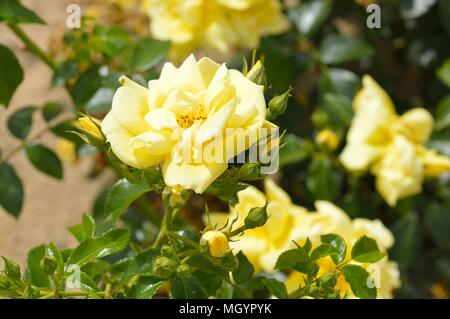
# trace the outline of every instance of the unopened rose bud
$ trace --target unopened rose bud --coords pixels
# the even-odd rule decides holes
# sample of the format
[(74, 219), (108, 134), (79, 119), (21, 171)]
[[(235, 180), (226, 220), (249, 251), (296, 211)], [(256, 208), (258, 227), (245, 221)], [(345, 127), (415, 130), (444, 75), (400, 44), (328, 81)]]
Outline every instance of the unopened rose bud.
[(154, 274), (159, 277), (165, 279), (172, 277), (176, 272), (177, 270), (177, 262), (169, 258), (164, 256), (160, 256), (154, 261), (152, 269)]
[(260, 60), (258, 60), (249, 71), (246, 76), (248, 79), (257, 84), (265, 86), (267, 81), (266, 77), (265, 68), (263, 64)]
[(267, 119), (272, 119), (277, 117), (282, 114), (286, 111), (289, 98), (292, 96), (291, 93), (292, 89), (290, 87), (286, 92), (280, 95), (278, 95), (274, 97), (270, 100), (268, 109), (267, 110), (266, 115)]
[(93, 137), (100, 140), (104, 140), (104, 138), (99, 128), (101, 126), (101, 122), (97, 119), (91, 117), (85, 116), (84, 116), (78, 119), (79, 128), (85, 133), (89, 134)]
[(166, 257), (170, 258), (170, 257), (174, 256), (175, 252), (173, 248), (172, 247), (167, 245), (163, 245), (161, 248), (161, 254)]
[(227, 236), (222, 232), (215, 230), (205, 232), (201, 238), (200, 243), (200, 247), (202, 250), (206, 250), (214, 257), (220, 257), (224, 255), (229, 249), (228, 240)]
[(325, 145), (328, 149), (333, 151), (336, 150), (339, 145), (339, 140), (337, 136), (333, 131), (328, 129), (324, 129), (318, 133), (315, 140), (317, 144), (321, 145)]
[(244, 223), (247, 229), (251, 229), (263, 226), (266, 222), (268, 218), (267, 211), (267, 205), (266, 205), (262, 207), (260, 207), (252, 208), (248, 214), (244, 221)]
[(240, 167), (239, 171), (239, 175), (240, 179), (244, 180), (249, 181), (257, 179), (260, 175), (260, 164), (256, 163), (246, 163)]
[(191, 276), (192, 272), (192, 267), (187, 264), (181, 264), (177, 269), (177, 276), (181, 278), (188, 278)]
[(327, 125), (328, 121), (329, 120), (328, 115), (325, 111), (321, 110), (317, 110), (313, 112), (312, 117), (312, 122), (315, 127), (320, 128), (321, 128)]

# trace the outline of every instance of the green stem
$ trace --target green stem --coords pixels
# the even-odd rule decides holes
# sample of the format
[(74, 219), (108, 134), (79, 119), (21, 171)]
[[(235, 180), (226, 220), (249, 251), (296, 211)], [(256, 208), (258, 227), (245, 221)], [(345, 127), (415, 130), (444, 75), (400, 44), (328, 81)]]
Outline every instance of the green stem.
[(172, 219), (172, 215), (173, 211), (172, 208), (168, 207), (167, 208), (161, 223), (161, 227), (157, 237), (152, 247), (160, 247), (168, 231), (170, 231), (170, 226)]
[(38, 57), (45, 63), (55, 72), (56, 66), (53, 60), (43, 51), (26, 35), (20, 27), (15, 24), (8, 24), (8, 26), (21, 40), (26, 46), (29, 51)]
[[(106, 293), (104, 292), (95, 292), (75, 291), (65, 291), (63, 292), (59, 292), (58, 296), (61, 297), (67, 297), (86, 296), (94, 294), (100, 296), (105, 297)], [(56, 296), (54, 292), (51, 292), (39, 298), (42, 299), (48, 299)]]

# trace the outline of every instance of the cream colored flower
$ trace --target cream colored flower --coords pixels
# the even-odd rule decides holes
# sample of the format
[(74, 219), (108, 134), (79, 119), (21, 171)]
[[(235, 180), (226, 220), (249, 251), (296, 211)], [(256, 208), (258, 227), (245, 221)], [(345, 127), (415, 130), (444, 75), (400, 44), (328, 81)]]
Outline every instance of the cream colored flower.
[(257, 47), (261, 36), (283, 32), (287, 27), (287, 21), (281, 13), (281, 5), (280, 0), (156, 0), (150, 0), (148, 10), (151, 21), (151, 30), (154, 37), (161, 40), (169, 40), (172, 44), (171, 58), (179, 61), (197, 48), (212, 49), (224, 53), (228, 51), (234, 46), (252, 49)]
[[(266, 224), (261, 227), (244, 231), (243, 235), (230, 242), (230, 248), (236, 252), (241, 250), (249, 259), (257, 271), (273, 272), (278, 256), (283, 252), (289, 249), (295, 248), (294, 241), (302, 246), (308, 237), (315, 248), (321, 241), (321, 235), (332, 233), (342, 236), (348, 244), (347, 258), (350, 257), (351, 246), (361, 237), (365, 235), (370, 237), (377, 241), (380, 250), (386, 251), (394, 244), (394, 238), (391, 232), (378, 220), (371, 221), (363, 218), (359, 218), (352, 221), (344, 211), (327, 201), (319, 201), (315, 202), (316, 212), (309, 212), (304, 208), (293, 204), (287, 194), (270, 179), (265, 179), (265, 194), (251, 186), (238, 193), (239, 203), (228, 213), (213, 213), (209, 215), (215, 227), (223, 227), (228, 220), (238, 219), (233, 228), (241, 226), (249, 211), (255, 207), (261, 207), (268, 201), (268, 212), (269, 218)], [(379, 298), (391, 298), (393, 290), (400, 285), (397, 264), (385, 258), (371, 265), (362, 264), (373, 276), (377, 284)], [(298, 288), (304, 281), (304, 274), (294, 272), (285, 280), (289, 292)], [(328, 257), (319, 259), (320, 271), (319, 276), (335, 268), (333, 261)], [(337, 287), (343, 294), (351, 288), (342, 276), (338, 280)]]
[(376, 186), (378, 191), (390, 206), (395, 206), (398, 200), (410, 196), (420, 193), (425, 176), (437, 176), (450, 170), (450, 159), (442, 155), (438, 155), (435, 151), (426, 149), (423, 144), (427, 142), (433, 129), (433, 119), (430, 113), (422, 108), (415, 108), (408, 111), (401, 116), (397, 115), (393, 104), (386, 92), (369, 76), (363, 76), (363, 89), (354, 97), (353, 106), (356, 112), (347, 136), (347, 144), (340, 156), (341, 163), (351, 172), (363, 172), (369, 170), (376, 176)]
[[(143, 168), (161, 164), (165, 182), (168, 186), (194, 190), (201, 194), (213, 181), (227, 169), (229, 159), (249, 148), (259, 137), (259, 129), (263, 127), (274, 127), (271, 123), (265, 121), (265, 112), (266, 106), (263, 93), (263, 87), (255, 84), (246, 78), (239, 71), (227, 69), (225, 64), (220, 65), (208, 58), (203, 58), (197, 62), (191, 54), (178, 69), (169, 62), (164, 65), (159, 79), (150, 81), (146, 88), (126, 78), (122, 78), (123, 86), (118, 89), (113, 99), (112, 108), (102, 123), (102, 130), (110, 143), (112, 151), (124, 163), (137, 168)], [(245, 143), (235, 143), (235, 139), (244, 136), (250, 137)]]

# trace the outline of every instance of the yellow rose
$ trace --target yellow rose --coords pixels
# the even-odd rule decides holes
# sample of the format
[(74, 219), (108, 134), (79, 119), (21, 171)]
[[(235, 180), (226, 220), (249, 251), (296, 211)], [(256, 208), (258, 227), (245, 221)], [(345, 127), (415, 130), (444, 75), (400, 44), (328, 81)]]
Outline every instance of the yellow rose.
[[(168, 186), (194, 190), (197, 193), (201, 193), (219, 176), (227, 169), (229, 160), (255, 143), (259, 137), (259, 128), (274, 126), (265, 120), (266, 106), (263, 93), (263, 87), (253, 83), (236, 70), (228, 70), (225, 64), (220, 65), (208, 58), (203, 58), (197, 62), (192, 55), (178, 68), (168, 62), (164, 65), (159, 79), (150, 81), (148, 89), (126, 78), (122, 78), (123, 86), (118, 89), (113, 99), (112, 108), (103, 121), (102, 130), (111, 145), (111, 149), (120, 160), (133, 167), (142, 168), (161, 164), (165, 182)], [(249, 137), (245, 142), (235, 142), (243, 136)]]
[(390, 206), (395, 206), (399, 199), (420, 193), (422, 189), (422, 183), (425, 176), (437, 176), (449, 170), (450, 164), (450, 159), (433, 151), (427, 150), (422, 144), (427, 142), (433, 129), (433, 119), (430, 113), (422, 108), (415, 108), (406, 112), (401, 116), (397, 115), (393, 104), (386, 92), (370, 77), (366, 75), (363, 79), (363, 88), (356, 95), (353, 102), (355, 114), (347, 136), (347, 143), (340, 157), (340, 161), (351, 172), (363, 172), (369, 169), (376, 177), (376, 186), (378, 191)]
[(151, 22), (151, 30), (154, 37), (161, 40), (170, 40), (172, 44), (171, 57), (175, 60), (180, 60), (197, 48), (212, 49), (224, 53), (228, 51), (234, 46), (252, 49), (257, 47), (261, 36), (283, 32), (287, 27), (287, 21), (281, 13), (281, 4), (279, 0), (174, 0), (167, 1), (149, 0), (148, 11)]
[[(350, 257), (351, 246), (361, 237), (365, 235), (370, 237), (377, 241), (380, 250), (386, 251), (394, 244), (394, 238), (391, 232), (378, 220), (371, 221), (363, 218), (359, 218), (352, 221), (344, 211), (327, 201), (319, 201), (315, 202), (316, 212), (308, 212), (305, 208), (292, 204), (291, 200), (287, 194), (271, 180), (267, 178), (264, 182), (265, 186), (265, 194), (251, 186), (238, 193), (239, 203), (228, 213), (211, 213), (210, 217), (213, 224), (217, 227), (224, 227), (228, 221), (239, 218), (232, 229), (240, 227), (248, 213), (253, 207), (261, 207), (268, 201), (268, 212), (269, 218), (265, 225), (254, 229), (246, 230), (243, 235), (230, 242), (230, 248), (237, 252), (241, 250), (249, 259), (257, 271), (273, 272), (278, 256), (283, 252), (289, 249), (295, 248), (294, 241), (302, 246), (308, 237), (315, 248), (320, 244), (322, 234), (334, 233), (343, 237), (347, 243), (348, 247), (346, 259)], [(379, 298), (391, 298), (393, 290), (400, 286), (399, 275), (396, 263), (384, 258), (376, 263), (369, 265), (362, 265), (374, 276)], [(305, 275), (294, 271), (286, 280), (287, 291), (293, 291), (303, 284)], [(333, 261), (328, 257), (319, 259), (320, 275), (335, 268)], [(343, 294), (351, 288), (341, 275), (336, 286)]]
[(213, 257), (220, 257), (224, 255), (228, 250), (229, 248), (228, 243), (228, 239), (225, 235), (225, 234), (219, 231), (214, 230), (212, 231), (208, 231), (203, 234), (201, 238), (200, 244), (203, 245), (207, 246), (208, 250)]
[(363, 88), (356, 95), (353, 102), (353, 107), (356, 112), (347, 136), (347, 144), (340, 157), (340, 159), (344, 166), (351, 171), (364, 171), (383, 154), (384, 149), (392, 138), (391, 128), (397, 117), (395, 113), (394, 105), (388, 95), (384, 91), (371, 77), (367, 75), (363, 77)]

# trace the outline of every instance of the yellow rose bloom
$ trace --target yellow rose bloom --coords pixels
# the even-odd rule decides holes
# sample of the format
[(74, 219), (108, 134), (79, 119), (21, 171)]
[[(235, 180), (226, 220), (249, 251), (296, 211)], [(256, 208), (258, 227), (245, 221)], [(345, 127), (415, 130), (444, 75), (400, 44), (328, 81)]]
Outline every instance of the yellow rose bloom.
[(208, 231), (203, 234), (200, 242), (201, 246), (202, 244), (207, 246), (211, 256), (216, 257), (220, 257), (222, 256), (228, 251), (229, 247), (228, 243), (228, 239), (225, 234), (219, 231), (213, 230), (212, 231)]
[(450, 170), (450, 159), (442, 155), (438, 155), (435, 151), (424, 148), (423, 144), (427, 142), (431, 134), (434, 122), (430, 113), (422, 108), (414, 108), (399, 116), (397, 115), (392, 101), (385, 91), (367, 74), (363, 79), (363, 87), (356, 95), (353, 102), (355, 114), (347, 136), (347, 144), (340, 156), (341, 163), (351, 172), (363, 172), (369, 170), (376, 176), (376, 186), (378, 191), (390, 206), (395, 206), (398, 200), (421, 192), (423, 180), (427, 176), (438, 176), (443, 173)]
[[(164, 65), (159, 79), (150, 81), (147, 88), (140, 85), (124, 77), (121, 80), (123, 86), (118, 89), (113, 98), (112, 107), (102, 123), (102, 130), (111, 146), (113, 152), (124, 163), (140, 169), (161, 164), (165, 182), (168, 186), (194, 190), (197, 193), (201, 193), (228, 168), (228, 160), (245, 150), (257, 141), (259, 128), (275, 126), (265, 120), (266, 105), (263, 93), (263, 87), (250, 81), (240, 71), (227, 69), (225, 64), (219, 65), (207, 57), (197, 61), (191, 54), (178, 69), (171, 62)], [(210, 157), (208, 151), (220, 141), (223, 141), (223, 154), (219, 150)], [(243, 135), (250, 137), (247, 142), (238, 144), (235, 149), (235, 139)]]
[(171, 58), (176, 61), (182, 59), (197, 48), (211, 49), (224, 53), (228, 51), (234, 46), (251, 49), (257, 48), (261, 36), (280, 33), (287, 29), (287, 21), (282, 14), (282, 6), (279, 0), (149, 0), (148, 11), (151, 22), (151, 31), (154, 37), (161, 40), (168, 40), (172, 42)]
[[(267, 210), (269, 217), (265, 225), (254, 229), (246, 230), (243, 235), (230, 242), (230, 248), (236, 252), (241, 250), (249, 259), (257, 271), (273, 272), (278, 256), (286, 250), (295, 248), (294, 241), (302, 246), (308, 237), (314, 247), (319, 246), (321, 239), (321, 235), (332, 233), (342, 236), (348, 244), (348, 259), (353, 244), (364, 235), (368, 236), (374, 239), (382, 251), (386, 251), (394, 244), (394, 238), (391, 232), (378, 220), (370, 220), (362, 218), (351, 220), (345, 212), (328, 201), (319, 201), (315, 202), (316, 212), (308, 212), (305, 208), (292, 204), (291, 200), (287, 194), (270, 179), (265, 179), (265, 194), (251, 186), (238, 193), (239, 203), (228, 213), (210, 213), (210, 219), (215, 227), (223, 227), (228, 220), (238, 219), (233, 228), (240, 227), (250, 210), (255, 207), (261, 207), (268, 201)], [(396, 263), (384, 258), (376, 263), (369, 265), (361, 265), (373, 274), (379, 298), (392, 298), (392, 291), (400, 285), (398, 268)], [(295, 291), (303, 281), (305, 275), (294, 271), (286, 280), (287, 291)], [(329, 257), (319, 259), (320, 275), (334, 269), (335, 265)], [(349, 285), (341, 275), (337, 283), (337, 287), (344, 294), (348, 289), (351, 293)]]

